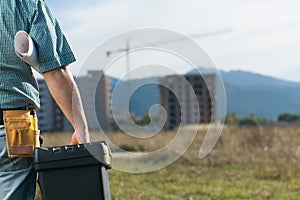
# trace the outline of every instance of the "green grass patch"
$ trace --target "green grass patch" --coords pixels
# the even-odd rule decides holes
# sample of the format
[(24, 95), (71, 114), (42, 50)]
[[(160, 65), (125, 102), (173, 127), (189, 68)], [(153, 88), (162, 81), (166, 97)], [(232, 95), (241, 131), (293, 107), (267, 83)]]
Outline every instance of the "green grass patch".
[(270, 170), (270, 175), (276, 172), (276, 168), (271, 166), (267, 166), (255, 164), (230, 164), (214, 166), (202, 165), (190, 165), (181, 161), (177, 161), (176, 163), (166, 168), (156, 172), (141, 174), (131, 174), (112, 170), (109, 174), (110, 180), (111, 195), (113, 200), (129, 199), (144, 200), (155, 200), (160, 199), (173, 200), (184, 199), (188, 200), (219, 199), (290, 199), (300, 199), (300, 181), (299, 177), (284, 180), (270, 176), (262, 176), (260, 172), (264, 172)]
[[(225, 127), (221, 137), (211, 153), (205, 159), (201, 160), (198, 157), (198, 152), (206, 133), (206, 129), (201, 129), (194, 142), (185, 154), (178, 160), (172, 164), (160, 170), (151, 173), (133, 174), (112, 170), (109, 171), (109, 176), (111, 195), (113, 200), (212, 200), (237, 200), (244, 199), (263, 200), (268, 199), (277, 200), (300, 200), (300, 128), (294, 127), (263, 127), (251, 128)], [(121, 133), (117, 133), (107, 134), (110, 140), (116, 145), (130, 151), (139, 152), (144, 152), (156, 150), (164, 146), (170, 142), (176, 133), (169, 132), (156, 135), (152, 138), (146, 140), (142, 139), (135, 139)], [(52, 146), (68, 144), (70, 140), (70, 134), (45, 134), (45, 146)], [(101, 140), (100, 133), (94, 133), (91, 135), (93, 140)], [(40, 193), (38, 190), (36, 200), (41, 200)], [(130, 165), (125, 159), (124, 164)]]

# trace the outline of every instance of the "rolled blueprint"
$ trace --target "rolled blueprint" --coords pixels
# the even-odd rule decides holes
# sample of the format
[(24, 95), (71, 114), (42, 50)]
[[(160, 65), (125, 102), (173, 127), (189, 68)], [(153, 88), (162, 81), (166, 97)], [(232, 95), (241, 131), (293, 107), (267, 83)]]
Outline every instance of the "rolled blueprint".
[(27, 32), (21, 30), (17, 32), (14, 39), (14, 43), (15, 51), (18, 57), (19, 57), (28, 64), (32, 66), (36, 71), (39, 71), (39, 65), (37, 53), (36, 48), (33, 41)]

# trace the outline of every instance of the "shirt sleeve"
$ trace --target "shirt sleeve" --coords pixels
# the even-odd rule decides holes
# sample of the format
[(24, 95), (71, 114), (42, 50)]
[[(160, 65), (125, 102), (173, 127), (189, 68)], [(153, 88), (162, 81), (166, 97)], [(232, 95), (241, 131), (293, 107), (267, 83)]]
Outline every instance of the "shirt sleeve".
[(72, 51), (62, 31), (58, 22), (44, 1), (40, 0), (41, 1), (37, 1), (37, 6), (35, 12), (33, 16), (30, 30), (29, 34), (35, 43), (38, 55), (39, 65), (39, 69), (40, 73), (46, 72), (51, 70), (71, 63), (76, 60)]

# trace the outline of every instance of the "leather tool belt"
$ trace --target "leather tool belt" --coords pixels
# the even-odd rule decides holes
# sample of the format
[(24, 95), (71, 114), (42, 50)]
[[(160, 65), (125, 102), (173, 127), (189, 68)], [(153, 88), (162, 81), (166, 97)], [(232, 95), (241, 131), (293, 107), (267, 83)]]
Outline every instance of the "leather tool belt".
[(40, 132), (38, 128), (36, 115), (34, 111), (22, 110), (7, 110), (3, 112), (3, 118), (6, 135), (6, 141), (8, 156), (11, 157), (33, 157), (34, 148), (40, 147), (40, 143), (39, 138)]

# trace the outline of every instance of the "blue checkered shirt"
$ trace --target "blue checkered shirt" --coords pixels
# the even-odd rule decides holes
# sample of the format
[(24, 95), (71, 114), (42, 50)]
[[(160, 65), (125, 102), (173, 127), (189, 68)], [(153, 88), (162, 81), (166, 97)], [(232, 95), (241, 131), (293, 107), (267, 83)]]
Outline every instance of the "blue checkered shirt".
[(28, 106), (37, 109), (40, 107), (38, 85), (36, 80), (32, 72), (32, 68), (15, 54), (14, 45), (14, 35), (20, 30), (27, 31), (35, 43), (37, 50), (40, 65), (39, 66), (40, 73), (46, 72), (64, 65), (74, 62), (75, 58), (57, 21), (43, 0), (0, 0), (1, 2), (0, 12), (1, 16), (0, 21), (0, 109), (15, 108)]

